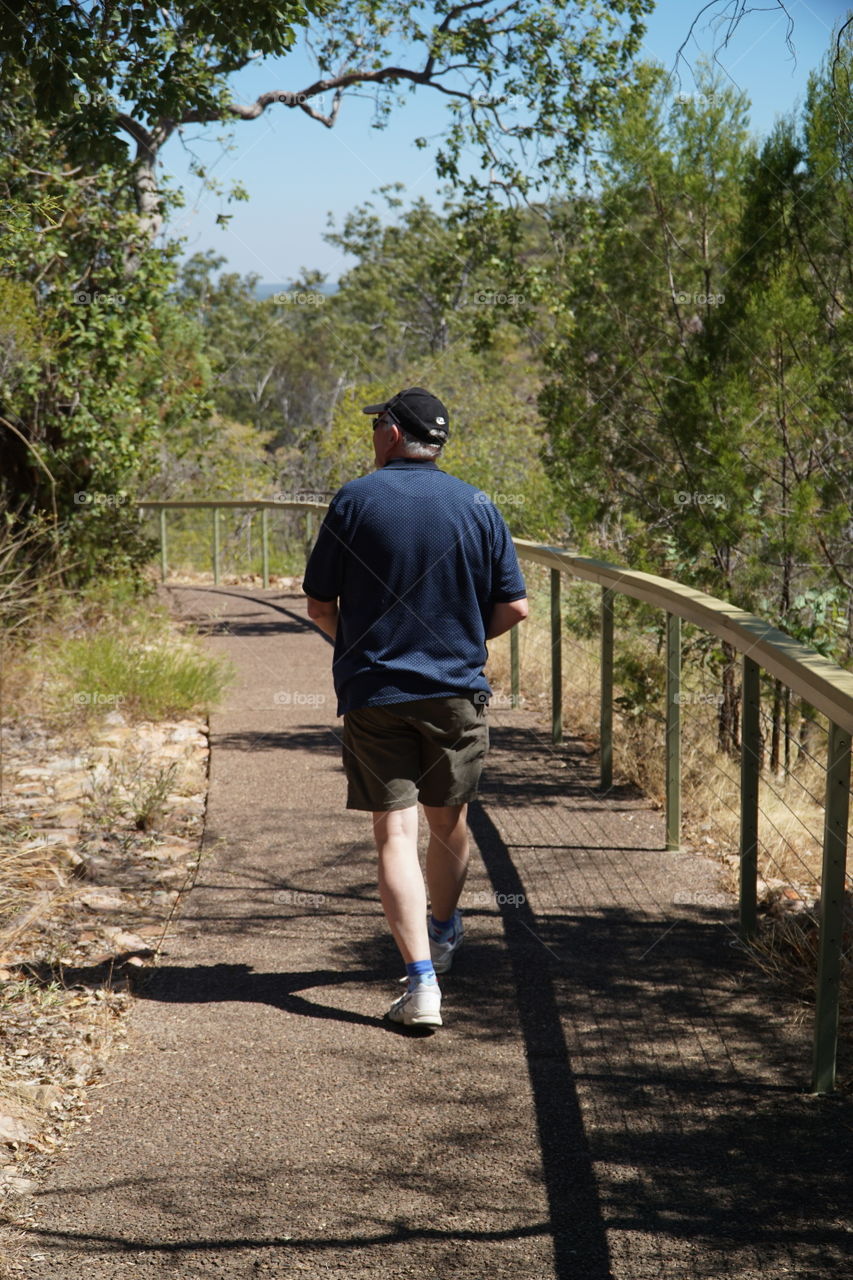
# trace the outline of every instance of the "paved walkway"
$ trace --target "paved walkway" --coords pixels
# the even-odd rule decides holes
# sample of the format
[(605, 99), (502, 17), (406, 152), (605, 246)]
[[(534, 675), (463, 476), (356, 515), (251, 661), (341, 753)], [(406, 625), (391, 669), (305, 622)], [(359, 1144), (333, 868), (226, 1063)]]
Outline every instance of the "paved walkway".
[(73, 1280), (138, 1277), (322, 1277), (466, 1280), (723, 1280), (848, 1277), (850, 1103), (807, 1097), (809, 1028), (784, 1021), (733, 945), (734, 908), (720, 905), (716, 869), (695, 855), (662, 852), (662, 819), (627, 791), (597, 796), (592, 765), (579, 742), (556, 750), (526, 712), (493, 714), (493, 749), (482, 802), (472, 808), (473, 853), (466, 944), (444, 984), (446, 1026), (432, 1037), (416, 1036), (381, 1022), (402, 970), (380, 914), (367, 818), (345, 812), (327, 642), (307, 623), (301, 596), (213, 588), (171, 590), (176, 607), (205, 626), (212, 650), (232, 656), (239, 674), (226, 704), (214, 717), (205, 858), (178, 940), (140, 993), (131, 1021), (128, 1051), (112, 1060), (100, 1112), (59, 1164), (39, 1201), (31, 1274)]

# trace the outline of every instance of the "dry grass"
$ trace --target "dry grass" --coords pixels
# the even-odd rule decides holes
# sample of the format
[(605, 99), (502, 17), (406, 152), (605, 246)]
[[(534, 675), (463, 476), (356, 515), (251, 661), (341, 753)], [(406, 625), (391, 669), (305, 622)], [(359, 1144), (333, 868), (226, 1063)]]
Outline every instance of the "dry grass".
[(65, 886), (64, 879), (57, 865), (56, 853), (48, 845), (28, 839), (30, 834), (26, 828), (8, 826), (0, 832), (0, 952), (27, 928), (36, 915), (44, 912), (57, 894), (61, 894)]

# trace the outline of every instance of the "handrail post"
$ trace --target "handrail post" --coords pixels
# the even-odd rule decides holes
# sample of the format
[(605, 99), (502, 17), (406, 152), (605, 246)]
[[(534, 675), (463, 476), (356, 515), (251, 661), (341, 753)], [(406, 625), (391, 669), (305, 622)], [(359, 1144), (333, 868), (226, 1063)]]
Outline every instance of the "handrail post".
[(262, 528), (262, 584), (264, 589), (269, 588), (269, 509), (264, 507), (261, 514), (262, 518), (261, 522)]
[(601, 606), (601, 678), (600, 701), (600, 786), (602, 791), (608, 790), (612, 785), (613, 705), (614, 633), (614, 604), (615, 592), (609, 588), (603, 588)]
[(215, 505), (212, 509), (213, 545), (213, 573), (214, 585), (219, 585), (220, 579), (220, 538), (219, 507)]
[(739, 910), (741, 935), (747, 938), (753, 937), (757, 929), (757, 866), (760, 744), (760, 672), (758, 663), (744, 655), (742, 672), (741, 747), (740, 884)]
[(160, 564), (161, 582), (166, 583), (168, 572), (167, 545), (166, 516), (166, 507), (161, 507), (159, 511), (160, 560)]
[(834, 1090), (838, 1036), (841, 960), (843, 940), (845, 870), (851, 767), (851, 734), (831, 722), (829, 728), (825, 818), (820, 909), (820, 933), (814, 1038), (813, 1091), (819, 1095)]
[(682, 794), (681, 786), (681, 620), (679, 616), (667, 613), (666, 725), (665, 732), (666, 756), (666, 850), (679, 850), (681, 843)]
[(313, 531), (314, 527), (313, 512), (309, 510), (306, 513), (306, 522), (305, 526), (306, 532), (306, 556), (310, 555), (314, 542)]
[(514, 709), (518, 707), (520, 702), (520, 663), (518, 626), (510, 629), (510, 657), (511, 679), (511, 707)]
[(561, 571), (551, 568), (551, 655), (552, 711), (552, 741), (559, 744), (562, 738), (562, 627), (561, 604)]

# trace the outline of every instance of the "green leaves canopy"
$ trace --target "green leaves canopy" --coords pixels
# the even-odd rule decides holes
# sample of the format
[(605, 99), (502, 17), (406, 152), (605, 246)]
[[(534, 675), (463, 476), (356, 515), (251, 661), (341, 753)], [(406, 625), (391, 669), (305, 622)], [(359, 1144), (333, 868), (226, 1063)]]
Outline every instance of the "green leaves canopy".
[[(235, 0), (222, 10), (202, 3), (59, 3), (55, 0), (34, 0), (17, 11), (0, 5), (1, 90), (29, 83), (38, 117), (60, 129), (69, 153), (96, 163), (121, 164), (127, 157), (127, 137), (137, 143), (137, 155), (150, 161), (174, 130), (187, 123), (255, 118), (273, 105), (298, 110), (331, 127), (349, 90), (369, 88), (375, 93), (378, 126), (399, 106), (401, 88), (429, 87), (444, 98), (451, 111), (436, 154), (438, 174), (460, 184), (471, 197), (482, 198), (483, 186), (501, 188), (512, 198), (543, 182), (567, 181), (585, 143), (605, 117), (643, 35), (642, 19), (654, 8), (653, 0), (581, 0), (543, 5), (536, 0), (491, 0), (406, 4), (399, 0), (295, 0), (283, 5), (264, 0)], [(303, 33), (316, 58), (319, 76), (310, 84), (273, 85), (252, 104), (237, 102), (229, 87), (229, 76), (256, 58), (285, 55)], [(472, 161), (486, 177), (469, 174)]]

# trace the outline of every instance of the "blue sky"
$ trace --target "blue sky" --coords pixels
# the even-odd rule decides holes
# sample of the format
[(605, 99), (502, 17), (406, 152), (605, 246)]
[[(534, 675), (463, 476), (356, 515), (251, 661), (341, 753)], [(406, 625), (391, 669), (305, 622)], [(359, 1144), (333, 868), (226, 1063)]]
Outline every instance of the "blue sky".
[[(232, 150), (223, 149), (224, 126), (193, 127), (183, 142), (174, 137), (163, 152), (163, 171), (185, 192), (186, 206), (172, 216), (168, 233), (185, 238), (185, 254), (211, 249), (226, 259), (228, 270), (259, 275), (262, 281), (289, 282), (304, 268), (318, 269), (334, 281), (352, 262), (322, 239), (330, 212), (339, 225), (347, 211), (369, 199), (381, 210), (382, 198), (372, 194), (387, 183), (402, 182), (405, 200), (423, 197), (440, 204), (441, 194), (428, 152), (416, 149), (413, 138), (439, 134), (444, 114), (438, 94), (420, 90), (381, 131), (371, 128), (372, 104), (366, 99), (347, 99), (332, 131), (296, 110), (271, 107), (258, 121), (237, 123), (232, 130)], [(786, 46), (787, 19), (774, 0), (755, 0), (755, 10), (742, 19), (728, 47), (723, 49), (720, 17), (736, 0), (660, 0), (649, 23), (643, 54), (670, 69), (695, 17), (699, 20), (679, 63), (681, 93), (693, 89), (690, 66), (715, 49), (723, 74), (752, 98), (752, 131), (765, 136), (776, 119), (802, 103), (809, 73), (820, 64), (827, 51), (833, 29), (853, 8), (836, 0), (785, 0), (792, 21), (795, 58)], [(271, 60), (243, 71), (234, 84), (245, 101), (271, 89), (298, 91), (316, 78), (311, 62), (296, 49), (285, 59)], [(230, 202), (207, 190), (190, 171), (190, 149), (225, 188), (239, 182), (250, 194), (249, 203)], [(215, 222), (221, 212), (233, 215), (224, 229)]]

